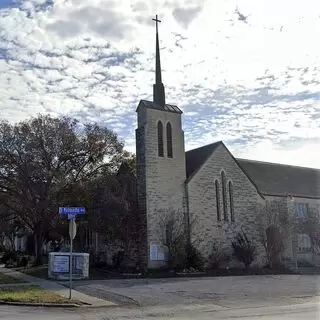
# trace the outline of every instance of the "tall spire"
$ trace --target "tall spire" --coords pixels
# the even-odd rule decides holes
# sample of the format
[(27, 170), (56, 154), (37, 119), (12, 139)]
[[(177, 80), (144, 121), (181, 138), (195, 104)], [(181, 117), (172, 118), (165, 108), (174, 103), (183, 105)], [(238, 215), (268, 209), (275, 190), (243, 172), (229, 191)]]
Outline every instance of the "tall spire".
[(156, 62), (155, 66), (156, 68), (155, 75), (156, 81), (154, 85), (153, 86), (153, 102), (157, 104), (162, 106), (165, 105), (165, 93), (164, 86), (162, 82), (161, 72), (160, 53), (159, 41), (158, 30), (158, 22), (161, 22), (161, 20), (158, 20), (158, 15), (156, 15), (156, 19), (151, 19), (156, 22)]

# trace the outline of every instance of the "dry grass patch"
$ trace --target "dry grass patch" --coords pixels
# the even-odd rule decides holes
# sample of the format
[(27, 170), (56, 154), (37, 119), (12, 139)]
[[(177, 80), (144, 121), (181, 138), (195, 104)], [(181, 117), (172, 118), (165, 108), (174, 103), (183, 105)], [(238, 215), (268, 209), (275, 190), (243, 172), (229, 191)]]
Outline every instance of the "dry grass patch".
[(12, 277), (2, 273), (0, 273), (0, 285), (6, 284), (21, 283), (25, 283), (28, 281), (21, 279)]
[(68, 303), (79, 304), (79, 302), (65, 298), (51, 291), (42, 289), (38, 286), (34, 285), (26, 286), (0, 288), (0, 300), (7, 302), (17, 302), (40, 303), (57, 303), (55, 304)]
[(25, 274), (39, 278), (46, 279), (48, 279), (48, 267), (47, 265), (43, 265), (41, 266), (36, 266), (25, 268), (16, 268), (16, 270)]

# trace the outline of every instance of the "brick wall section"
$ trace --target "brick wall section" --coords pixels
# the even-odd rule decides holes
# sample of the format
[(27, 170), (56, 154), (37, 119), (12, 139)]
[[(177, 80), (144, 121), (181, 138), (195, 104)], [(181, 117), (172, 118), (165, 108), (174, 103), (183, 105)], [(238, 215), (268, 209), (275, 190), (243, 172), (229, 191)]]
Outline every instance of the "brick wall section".
[[(147, 225), (147, 245), (154, 244), (161, 245), (161, 231), (159, 228), (159, 210), (173, 209), (181, 212), (184, 206), (184, 183), (186, 179), (184, 139), (184, 134), (181, 123), (181, 114), (177, 113), (146, 108), (142, 106), (138, 108), (138, 128), (136, 132), (136, 138), (138, 169), (137, 173), (139, 200), (140, 211), (145, 213)], [(158, 157), (157, 123), (160, 119), (162, 121), (164, 130), (164, 157)], [(169, 120), (172, 126), (172, 130), (173, 158), (167, 158), (166, 133), (166, 125)], [(164, 263), (162, 262), (152, 261), (148, 260), (148, 268), (161, 267)], [(161, 250), (166, 251), (162, 246)]]
[[(191, 240), (196, 244), (206, 259), (208, 258), (212, 249), (212, 245), (215, 239), (220, 244), (221, 248), (231, 256), (232, 252), (232, 241), (242, 227), (248, 236), (252, 238), (257, 247), (258, 256), (254, 264), (263, 264), (265, 255), (263, 247), (260, 241), (260, 220), (258, 216), (264, 203), (264, 201), (258, 193), (255, 187), (239, 167), (224, 145), (220, 145), (213, 154), (196, 174), (188, 183), (189, 209), (191, 220), (195, 221), (191, 231)], [(230, 179), (233, 184), (234, 222), (230, 221), (230, 213), (229, 192), (227, 187), (228, 215), (229, 221), (223, 221), (222, 185), (220, 172), (222, 167), (226, 175), (227, 186)], [(220, 197), (221, 223), (217, 218), (217, 212), (215, 186), (215, 179), (218, 179), (220, 187)]]

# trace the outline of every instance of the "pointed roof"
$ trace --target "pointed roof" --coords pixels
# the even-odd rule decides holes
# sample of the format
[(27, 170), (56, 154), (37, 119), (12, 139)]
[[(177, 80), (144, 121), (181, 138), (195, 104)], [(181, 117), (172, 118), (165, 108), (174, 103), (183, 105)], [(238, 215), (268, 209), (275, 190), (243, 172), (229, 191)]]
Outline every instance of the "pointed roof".
[(244, 159), (236, 159), (241, 166), (253, 180), (261, 192), (266, 195), (285, 196), (289, 194), (293, 196), (307, 198), (320, 198), (320, 169), (287, 165), (283, 164), (266, 162)]
[(222, 141), (219, 141), (214, 143), (197, 148), (186, 152), (186, 172), (187, 180), (191, 180), (191, 179), (207, 160), (212, 153), (221, 145), (222, 145)]
[(153, 109), (161, 111), (165, 111), (182, 114), (183, 113), (179, 107), (170, 104), (160, 105), (154, 102), (146, 100), (140, 100), (140, 102), (138, 106), (136, 111), (138, 111), (138, 109), (142, 107), (142, 108)]
[(186, 152), (186, 174), (187, 178), (186, 182), (188, 183), (196, 174), (206, 162), (208, 159), (215, 151), (219, 146), (223, 146), (229, 154), (241, 171), (245, 174), (248, 179), (256, 189), (258, 194), (263, 198), (264, 198), (263, 194), (260, 191), (254, 180), (250, 176), (242, 167), (237, 160), (232, 154), (222, 141), (220, 141), (198, 148)]
[(160, 51), (159, 41), (158, 28), (158, 23), (162, 21), (158, 19), (158, 15), (156, 15), (156, 19), (151, 19), (156, 22), (156, 51), (155, 72), (155, 78), (156, 82), (153, 86), (153, 102), (159, 105), (165, 105), (165, 91), (164, 86), (162, 82), (161, 70)]

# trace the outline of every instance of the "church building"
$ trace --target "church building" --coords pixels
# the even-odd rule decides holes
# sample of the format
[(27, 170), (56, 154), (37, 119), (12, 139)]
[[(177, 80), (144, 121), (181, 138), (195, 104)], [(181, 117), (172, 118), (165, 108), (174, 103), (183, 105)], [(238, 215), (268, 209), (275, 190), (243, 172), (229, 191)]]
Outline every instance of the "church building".
[[(210, 256), (214, 243), (219, 243), (228, 254), (232, 255), (232, 241), (242, 229), (256, 245), (257, 253), (255, 264), (260, 265), (265, 264), (265, 250), (261, 241), (261, 223), (265, 217), (267, 204), (275, 200), (281, 203), (282, 212), (290, 213), (293, 218), (305, 214), (311, 207), (319, 211), (320, 201), (320, 170), (315, 169), (235, 158), (222, 140), (185, 152), (184, 132), (182, 126), (182, 111), (178, 106), (166, 103), (164, 86), (162, 82), (161, 71), (158, 26), (159, 21), (156, 17), (156, 46), (155, 83), (153, 87), (153, 101), (141, 100), (137, 108), (138, 126), (136, 130), (137, 186), (139, 211), (144, 227), (144, 246), (141, 247), (140, 254), (148, 268), (157, 268), (166, 265), (167, 249), (163, 242), (164, 232), (161, 228), (161, 220), (167, 211), (182, 216), (188, 228), (190, 240), (206, 259)], [(299, 260), (317, 264), (319, 262), (308, 235), (293, 235), (287, 240), (282, 261), (293, 268)]]

